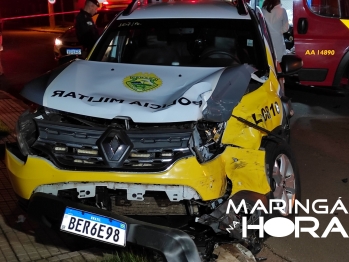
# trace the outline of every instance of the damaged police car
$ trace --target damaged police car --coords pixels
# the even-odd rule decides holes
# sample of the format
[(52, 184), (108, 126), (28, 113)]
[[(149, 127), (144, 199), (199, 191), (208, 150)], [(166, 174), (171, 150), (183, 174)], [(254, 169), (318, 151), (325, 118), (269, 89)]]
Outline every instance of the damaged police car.
[[(276, 73), (274, 53), (266, 24), (259, 8), (252, 8), (241, 0), (234, 4), (226, 1), (175, 1), (140, 2), (135, 1), (111, 22), (86, 60), (74, 60), (28, 83), (22, 91), (22, 96), (36, 104), (36, 110), (23, 113), (17, 121), (17, 144), (8, 144), (6, 150), (6, 163), (12, 185), (22, 205), (28, 208), (29, 213), (51, 226), (72, 234), (120, 246), (133, 243), (160, 251), (168, 261), (209, 261), (215, 243), (240, 241), (256, 252), (258, 243), (251, 229), (247, 237), (242, 237), (241, 220), (245, 213), (226, 212), (228, 203), (239, 203), (244, 199), (252, 207), (258, 199), (267, 204), (269, 199), (289, 200), (291, 205), (299, 193), (299, 177), (294, 157), (289, 145), (290, 119), (293, 113), (290, 101), (281, 95), (278, 77), (294, 73), (302, 67), (302, 61), (295, 56), (285, 56), (282, 63), (283, 73)], [(248, 214), (248, 224), (254, 224), (263, 213), (257, 209), (253, 214)], [(286, 217), (292, 208), (280, 206), (278, 211)]]

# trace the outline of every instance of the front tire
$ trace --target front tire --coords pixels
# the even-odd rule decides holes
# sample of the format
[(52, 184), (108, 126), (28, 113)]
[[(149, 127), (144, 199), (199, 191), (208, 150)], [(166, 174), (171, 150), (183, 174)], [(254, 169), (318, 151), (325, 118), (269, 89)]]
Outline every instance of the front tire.
[(283, 141), (270, 141), (265, 148), (266, 150), (266, 158), (268, 178), (271, 189), (271, 197), (280, 200), (284, 200), (286, 204), (284, 207), (280, 202), (276, 203), (276, 208), (277, 206), (280, 215), (286, 217), (293, 211), (295, 199), (300, 200), (300, 180), (299, 173), (295, 158), (289, 144)]

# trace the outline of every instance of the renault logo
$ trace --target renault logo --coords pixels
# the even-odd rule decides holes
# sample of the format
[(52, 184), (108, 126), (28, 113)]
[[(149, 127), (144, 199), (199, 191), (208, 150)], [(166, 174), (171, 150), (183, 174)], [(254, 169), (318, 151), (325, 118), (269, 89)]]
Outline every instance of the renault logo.
[(120, 145), (117, 135), (116, 134), (109, 144), (110, 147), (113, 153), (115, 154)]
[(133, 147), (133, 144), (127, 135), (123, 130), (118, 130), (110, 126), (104, 133), (97, 141), (97, 146), (98, 146), (104, 161), (112, 168), (122, 167), (124, 162), (127, 158)]

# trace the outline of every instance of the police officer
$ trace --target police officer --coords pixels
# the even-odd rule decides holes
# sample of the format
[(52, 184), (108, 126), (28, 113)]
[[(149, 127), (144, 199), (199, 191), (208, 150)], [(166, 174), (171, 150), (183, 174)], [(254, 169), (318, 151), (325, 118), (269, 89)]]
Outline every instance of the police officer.
[(79, 42), (84, 48), (83, 53), (83, 58), (90, 52), (95, 43), (99, 37), (99, 33), (97, 28), (92, 18), (97, 12), (99, 6), (99, 2), (96, 0), (86, 0), (84, 8), (80, 10), (79, 14), (77, 15), (75, 23), (76, 35)]

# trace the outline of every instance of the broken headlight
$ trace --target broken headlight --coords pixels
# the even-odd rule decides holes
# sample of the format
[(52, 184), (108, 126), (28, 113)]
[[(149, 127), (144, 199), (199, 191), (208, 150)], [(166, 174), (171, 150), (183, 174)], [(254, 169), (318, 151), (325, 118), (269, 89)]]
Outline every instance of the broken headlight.
[(44, 110), (46, 115), (55, 114), (59, 114), (59, 111), (57, 110), (46, 107), (44, 107)]
[(17, 122), (16, 127), (16, 132), (17, 140), (21, 153), (25, 156), (31, 154), (30, 147), (36, 140), (37, 136), (37, 132), (36, 125), (33, 119), (34, 115), (32, 114), (27, 110), (21, 115), (20, 116)]
[(226, 126), (226, 122), (214, 123), (201, 121), (203, 122), (198, 122), (192, 136), (191, 144), (191, 148), (196, 156), (199, 162), (202, 163), (212, 159), (217, 155), (222, 152), (224, 148), (221, 143), (221, 138)]

